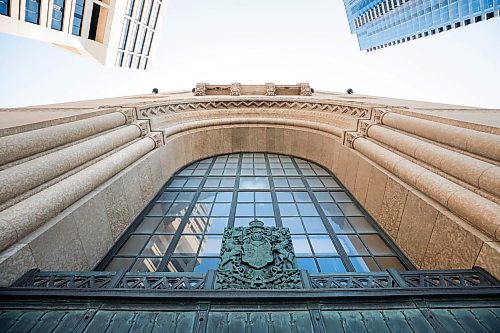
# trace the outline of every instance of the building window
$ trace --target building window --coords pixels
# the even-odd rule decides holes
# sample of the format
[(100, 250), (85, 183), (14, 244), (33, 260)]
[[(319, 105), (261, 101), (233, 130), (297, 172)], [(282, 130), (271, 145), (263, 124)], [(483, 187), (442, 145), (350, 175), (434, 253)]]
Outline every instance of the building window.
[(77, 36), (81, 36), (82, 23), (83, 19), (84, 8), (85, 4), (85, 0), (76, 0), (75, 4), (75, 8), (73, 20), (72, 34)]
[(153, 22), (153, 29), (156, 29), (156, 27), (160, 11), (161, 7), (161, 4), (159, 3), (158, 2), (154, 16), (154, 18), (152, 22)]
[(192, 164), (177, 173), (134, 223), (97, 268), (107, 270), (191, 272), (202, 272), (217, 268), (222, 240), (225, 227), (247, 226), (255, 217), (269, 226), (281, 226), (289, 228), (299, 268), (315, 272), (361, 272), (385, 270), (389, 268), (404, 270), (411, 266), (384, 234), (346, 191), (335, 177), (317, 165), (298, 158), (273, 154), (253, 153), (242, 153), (209, 158)]
[(144, 18), (143, 23), (148, 26), (151, 18), (152, 10), (154, 4), (154, 0), (150, 0), (147, 9), (147, 11)]
[(134, 0), (128, 0), (128, 5), (126, 11), (126, 15), (131, 16), (132, 16), (133, 9), (134, 5)]
[(102, 7), (96, 3), (94, 3), (93, 6), (90, 25), (88, 38), (96, 41), (102, 43), (104, 42), (105, 31), (106, 29), (107, 15), (108, 9)]
[(126, 18), (125, 18), (123, 23), (119, 48), (120, 49), (124, 50), (126, 45), (127, 39), (128, 34), (130, 25), (130, 20)]
[(10, 16), (10, 0), (0, 0), (0, 15)]
[(146, 0), (139, 0), (137, 12), (136, 19), (137, 21), (141, 21), (141, 17), (143, 12), (144, 6), (144, 1)]
[(65, 0), (53, 0), (53, 4), (52, 19), (51, 27), (52, 29), (62, 31), (64, 12)]
[(28, 22), (35, 24), (39, 24), (40, 8), (40, 0), (27, 0), (26, 2), (25, 17), (25, 21)]

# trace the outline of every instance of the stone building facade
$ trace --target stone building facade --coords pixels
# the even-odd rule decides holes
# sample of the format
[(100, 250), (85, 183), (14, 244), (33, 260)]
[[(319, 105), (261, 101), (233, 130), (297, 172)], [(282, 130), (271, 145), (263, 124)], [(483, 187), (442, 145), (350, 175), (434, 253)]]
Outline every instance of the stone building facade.
[(336, 176), (414, 264), (418, 269), (443, 269), (481, 267), (500, 278), (500, 205), (500, 142), (498, 122), (500, 111), (323, 92), (311, 93), (309, 85), (285, 86), (214, 86), (199, 84), (194, 93), (172, 93), (28, 108), (2, 110), (2, 125), (0, 142), (1, 170), (0, 236), (2, 285), (9, 284), (30, 268), (38, 267), (43, 270), (89, 270), (97, 263), (173, 173), (192, 162), (206, 157), (237, 152), (269, 152), (301, 157), (323, 166)]
[(137, 96), (17, 109), (0, 110), (0, 281), (2, 286), (8, 286), (30, 269), (37, 268), (43, 271), (90, 271), (95, 267), (173, 175), (189, 164), (208, 157), (242, 152), (269, 153), (292, 156), (315, 163), (332, 173), (418, 270), (470, 269), (480, 267), (496, 278), (500, 278), (500, 110), (466, 107), (319, 91), (314, 91), (308, 84), (247, 86), (236, 83), (229, 85), (212, 85), (200, 83), (191, 91)]

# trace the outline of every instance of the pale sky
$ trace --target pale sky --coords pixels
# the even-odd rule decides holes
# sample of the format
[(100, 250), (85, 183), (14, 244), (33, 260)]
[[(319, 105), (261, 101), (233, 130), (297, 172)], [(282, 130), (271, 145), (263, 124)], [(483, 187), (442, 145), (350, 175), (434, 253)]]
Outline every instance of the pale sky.
[(314, 89), (344, 92), (351, 87), (355, 93), (484, 107), (500, 108), (500, 18), (496, 18), (369, 53), (359, 50), (356, 37), (350, 33), (342, 0), (169, 0), (159, 48), (154, 61), (147, 72), (104, 67), (98, 63), (45, 43), (0, 33), (0, 107), (15, 107), (148, 93), (156, 86), (161, 91), (192, 89), (196, 82), (258, 84), (273, 82), (277, 84), (292, 84), (308, 81)]

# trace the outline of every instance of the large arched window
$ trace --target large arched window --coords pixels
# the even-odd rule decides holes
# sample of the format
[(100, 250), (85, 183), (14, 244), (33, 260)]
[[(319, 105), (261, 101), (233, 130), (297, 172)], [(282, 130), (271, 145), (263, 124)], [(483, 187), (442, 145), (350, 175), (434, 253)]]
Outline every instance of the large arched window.
[(98, 265), (98, 269), (113, 271), (117, 270), (140, 271), (201, 272), (217, 268), (224, 227), (245, 226), (256, 217), (268, 226), (280, 226), (289, 227), (299, 269), (306, 269), (310, 272), (361, 272), (385, 270), (390, 267), (403, 271), (411, 265), (346, 191), (334, 176), (316, 164), (294, 157), (262, 153), (240, 153), (209, 158), (193, 163), (176, 174), (117, 243), (104, 260)]

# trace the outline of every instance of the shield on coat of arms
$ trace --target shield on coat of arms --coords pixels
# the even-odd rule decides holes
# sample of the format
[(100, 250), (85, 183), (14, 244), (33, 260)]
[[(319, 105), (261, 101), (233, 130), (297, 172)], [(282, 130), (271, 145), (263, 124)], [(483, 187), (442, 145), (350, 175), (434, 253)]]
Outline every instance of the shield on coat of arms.
[(242, 261), (253, 267), (257, 269), (264, 267), (269, 263), (273, 262), (272, 246), (269, 242), (265, 240), (257, 241), (250, 239), (243, 244), (243, 250)]

